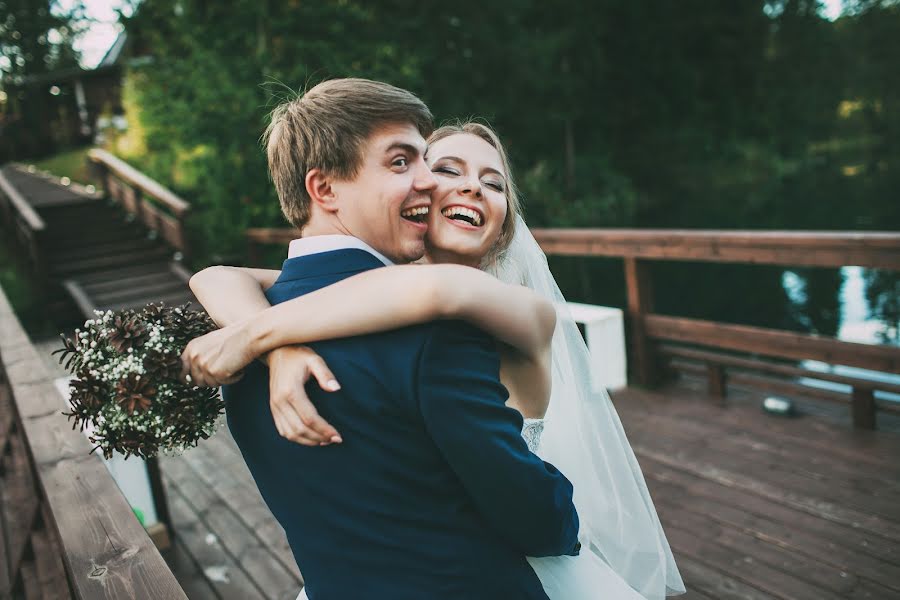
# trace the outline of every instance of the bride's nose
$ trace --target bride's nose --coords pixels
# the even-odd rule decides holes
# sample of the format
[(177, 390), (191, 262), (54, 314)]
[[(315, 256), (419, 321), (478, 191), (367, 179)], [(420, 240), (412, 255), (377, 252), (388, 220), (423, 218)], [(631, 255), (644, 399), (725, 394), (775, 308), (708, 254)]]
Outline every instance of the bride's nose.
[(479, 180), (466, 180), (461, 185), (459, 191), (462, 195), (472, 196), (478, 199), (482, 199), (483, 192), (481, 184)]

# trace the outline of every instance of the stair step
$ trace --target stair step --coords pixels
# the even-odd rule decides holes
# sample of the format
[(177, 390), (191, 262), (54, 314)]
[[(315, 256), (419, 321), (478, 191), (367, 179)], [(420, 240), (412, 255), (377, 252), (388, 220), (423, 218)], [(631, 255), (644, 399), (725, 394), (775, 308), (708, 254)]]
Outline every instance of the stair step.
[(77, 275), (77, 280), (81, 286), (87, 286), (98, 283), (107, 282), (116, 282), (141, 275), (158, 274), (166, 272), (170, 269), (170, 260), (160, 260), (155, 262), (150, 262), (143, 264), (109, 268), (81, 274)]
[(190, 301), (194, 309), (200, 308), (199, 303), (188, 290), (182, 291), (155, 297), (146, 297), (132, 301), (111, 303), (102, 307), (101, 310), (120, 310), (130, 308), (134, 309), (141, 308), (147, 304), (152, 302), (154, 303), (163, 302), (168, 306), (177, 306)]
[(68, 248), (94, 243), (105, 243), (133, 239), (141, 239), (146, 238), (146, 230), (133, 225), (121, 224), (104, 228), (91, 226), (74, 227), (67, 231), (48, 229), (52, 233), (46, 237), (45, 245), (49, 252), (70, 249)]
[(171, 273), (167, 282), (163, 283), (153, 283), (141, 285), (136, 285), (122, 286), (118, 289), (113, 289), (101, 294), (90, 294), (96, 304), (106, 305), (118, 302), (125, 302), (136, 299), (158, 297), (177, 292), (182, 292), (186, 291), (187, 287), (184, 282), (177, 278)]
[(175, 279), (181, 280), (166, 265), (162, 265), (162, 269), (158, 271), (142, 274), (127, 276), (110, 280), (89, 283), (85, 283), (83, 278), (77, 278), (87, 293), (93, 296), (101, 295), (104, 293), (124, 287), (133, 286), (138, 286), (150, 284), (164, 284)]
[(77, 276), (78, 274), (92, 271), (126, 267), (130, 265), (146, 264), (153, 262), (158, 262), (170, 256), (172, 252), (168, 248), (161, 246), (148, 251), (141, 250), (124, 252), (117, 255), (91, 258), (83, 260), (61, 261), (50, 265), (51, 272), (56, 276), (62, 278), (69, 278)]
[(117, 255), (124, 252), (143, 251), (150, 251), (156, 248), (165, 247), (160, 241), (143, 238), (138, 238), (77, 245), (64, 249), (60, 249), (49, 255), (52, 261), (54, 255), (59, 255), (60, 260), (69, 261), (82, 260), (97, 257)]

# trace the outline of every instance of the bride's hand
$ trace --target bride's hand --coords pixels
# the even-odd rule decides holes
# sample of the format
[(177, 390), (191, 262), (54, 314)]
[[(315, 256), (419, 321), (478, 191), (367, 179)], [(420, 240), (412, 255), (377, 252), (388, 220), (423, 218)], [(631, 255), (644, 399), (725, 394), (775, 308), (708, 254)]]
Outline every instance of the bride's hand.
[(223, 327), (190, 341), (181, 355), (182, 365), (181, 379), (199, 386), (216, 387), (238, 381), (244, 374), (240, 371), (255, 358), (250, 347), (248, 334), (244, 325), (239, 323)]
[(342, 439), (336, 429), (321, 417), (307, 395), (304, 386), (313, 376), (322, 390), (333, 392), (341, 389), (339, 384), (323, 359), (307, 346), (292, 345), (277, 348), (268, 354), (270, 393), (270, 405), (276, 428), (282, 437), (302, 445), (311, 446), (327, 445), (331, 443), (341, 443)]

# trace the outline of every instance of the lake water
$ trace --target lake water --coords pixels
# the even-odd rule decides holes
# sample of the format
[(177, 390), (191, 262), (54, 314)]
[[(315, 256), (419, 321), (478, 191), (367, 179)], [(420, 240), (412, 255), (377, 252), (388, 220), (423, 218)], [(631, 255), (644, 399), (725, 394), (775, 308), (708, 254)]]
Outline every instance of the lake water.
[[(886, 328), (885, 322), (869, 317), (869, 306), (865, 294), (865, 270), (861, 267), (850, 266), (841, 268), (843, 280), (840, 292), (841, 315), (837, 338), (845, 341), (875, 344), (881, 343), (878, 333)], [(900, 375), (896, 375), (839, 365), (833, 366), (816, 361), (803, 361), (802, 366), (816, 371), (833, 373), (892, 383), (900, 385)], [(792, 301), (799, 302), (799, 298), (802, 293), (802, 282), (796, 274), (787, 270), (782, 277), (782, 284), (788, 296)], [(850, 386), (810, 379), (800, 379), (801, 383), (813, 387), (844, 392), (850, 392)], [(874, 396), (880, 399), (900, 402), (900, 394), (877, 391)]]

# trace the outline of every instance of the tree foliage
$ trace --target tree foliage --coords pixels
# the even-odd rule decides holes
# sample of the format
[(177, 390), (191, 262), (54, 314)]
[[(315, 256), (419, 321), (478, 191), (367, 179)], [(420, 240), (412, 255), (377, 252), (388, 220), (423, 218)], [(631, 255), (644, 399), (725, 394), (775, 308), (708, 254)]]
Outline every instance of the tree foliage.
[[(830, 229), (896, 229), (900, 220), (891, 190), (899, 189), (900, 89), (900, 4), (887, 0), (859, 0), (836, 22), (823, 19), (821, 2), (801, 0), (725, 3), (713, 0), (598, 2), (521, 0), (436, 2), (332, 0), (318, 2), (255, 0), (216, 3), (205, 0), (157, 0), (143, 3), (125, 26), (153, 58), (129, 74), (130, 105), (140, 114), (141, 151), (130, 158), (189, 197), (198, 208), (195, 229), (202, 263), (241, 254), (246, 226), (284, 225), (258, 142), (270, 109), (292, 91), (330, 77), (361, 76), (388, 81), (421, 95), (440, 120), (475, 115), (489, 120), (507, 141), (532, 225)], [(778, 269), (749, 271), (729, 286), (704, 285), (718, 270), (664, 266), (659, 288), (684, 290), (668, 296), (672, 313), (698, 312), (707, 317), (806, 328), (834, 334), (839, 316), (831, 302), (813, 303), (800, 321), (778, 307), (785, 302)], [(600, 263), (572, 273), (570, 287), (597, 302), (621, 275)], [(808, 289), (836, 297), (840, 276), (818, 275)], [(761, 296), (780, 299), (769, 312), (759, 310)]]

